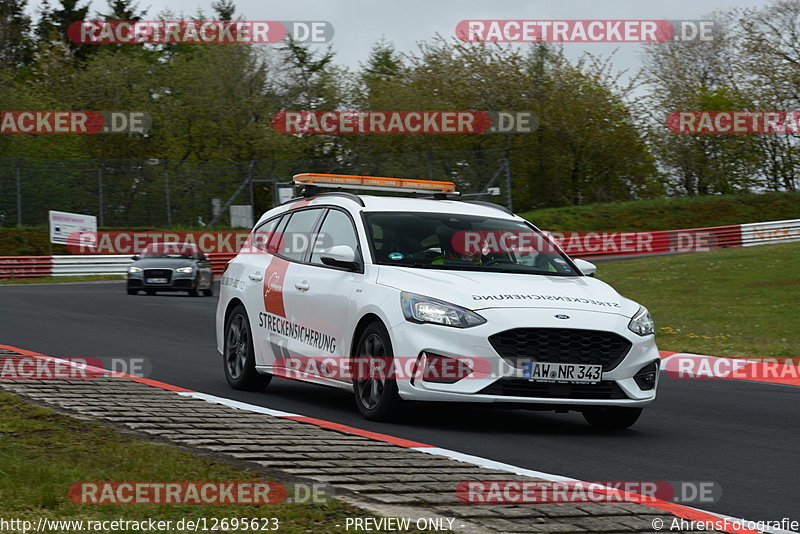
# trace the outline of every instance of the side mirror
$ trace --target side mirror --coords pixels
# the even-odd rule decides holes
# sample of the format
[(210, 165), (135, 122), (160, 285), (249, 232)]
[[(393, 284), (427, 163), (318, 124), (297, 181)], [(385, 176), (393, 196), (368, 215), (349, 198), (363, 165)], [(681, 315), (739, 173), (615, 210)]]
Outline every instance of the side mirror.
[(585, 276), (594, 277), (596, 272), (596, 266), (592, 263), (585, 260), (579, 259), (575, 259), (574, 262), (575, 264)]
[(338, 245), (320, 251), (320, 258), (323, 264), (325, 265), (343, 268), (351, 270), (357, 270), (360, 266), (356, 259), (355, 251), (350, 246), (344, 245)]
[(197, 255), (197, 259), (200, 260), (208, 260), (208, 257), (203, 253), (201, 253)]
[(132, 256), (132, 260), (136, 261), (142, 258), (137, 254), (137, 255)]

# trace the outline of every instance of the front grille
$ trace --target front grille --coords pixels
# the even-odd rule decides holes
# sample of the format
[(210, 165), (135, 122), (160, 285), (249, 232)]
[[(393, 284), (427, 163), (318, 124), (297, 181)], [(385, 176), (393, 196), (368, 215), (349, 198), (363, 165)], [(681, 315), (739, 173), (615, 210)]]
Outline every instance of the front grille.
[(525, 379), (518, 379), (506, 378), (498, 380), (477, 393), (487, 395), (546, 398), (591, 399), (601, 400), (622, 399), (628, 398), (615, 381), (602, 381), (595, 384), (571, 384), (532, 382)]
[(516, 367), (521, 367), (523, 361), (581, 364), (599, 364), (603, 366), (603, 371), (610, 371), (620, 363), (630, 350), (632, 343), (621, 336), (612, 332), (576, 329), (552, 328), (518, 328), (496, 334), (488, 338), (490, 343), (500, 356)]
[(156, 278), (161, 278), (166, 279), (166, 283), (170, 283), (172, 276), (172, 269), (144, 269), (144, 275), (145, 279)]

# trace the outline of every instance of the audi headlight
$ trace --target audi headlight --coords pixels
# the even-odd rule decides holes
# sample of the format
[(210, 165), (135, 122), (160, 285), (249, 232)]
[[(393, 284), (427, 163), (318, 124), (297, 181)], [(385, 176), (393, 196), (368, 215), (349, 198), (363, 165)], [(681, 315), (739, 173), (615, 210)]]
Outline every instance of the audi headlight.
[(648, 310), (645, 307), (641, 306), (628, 325), (629, 330), (641, 336), (653, 334), (655, 329), (654, 322)]
[(184, 273), (190, 273), (193, 271), (193, 267), (189, 266), (187, 267), (181, 267), (176, 269), (177, 272)]
[(436, 299), (406, 292), (401, 292), (401, 301), (403, 312), (406, 319), (413, 322), (437, 324), (459, 328), (466, 328), (475, 326), (485, 323), (486, 319), (474, 312), (465, 308)]
[(128, 273), (137, 273), (142, 271), (142, 268), (135, 266), (130, 266), (128, 270)]

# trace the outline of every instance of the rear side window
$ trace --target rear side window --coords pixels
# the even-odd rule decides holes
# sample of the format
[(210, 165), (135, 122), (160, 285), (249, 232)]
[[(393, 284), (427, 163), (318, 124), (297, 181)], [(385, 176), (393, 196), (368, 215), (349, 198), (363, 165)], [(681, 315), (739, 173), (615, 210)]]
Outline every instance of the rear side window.
[[(280, 256), (290, 260), (299, 261), (303, 260), (312, 240), (312, 234), (322, 210), (318, 208), (292, 212), (285, 228), (282, 233), (281, 246), (277, 253)], [(272, 240), (269, 247), (273, 246)]]
[(253, 233), (251, 241), (252, 245), (260, 250), (267, 251), (267, 247), (271, 237), (273, 236), (281, 217), (276, 217), (271, 220), (266, 222), (257, 228)]
[(277, 254), (282, 248), (282, 234), (287, 224), (291, 214), (284, 214), (280, 219), (275, 230), (271, 236), (267, 248), (267, 252), (271, 254)]

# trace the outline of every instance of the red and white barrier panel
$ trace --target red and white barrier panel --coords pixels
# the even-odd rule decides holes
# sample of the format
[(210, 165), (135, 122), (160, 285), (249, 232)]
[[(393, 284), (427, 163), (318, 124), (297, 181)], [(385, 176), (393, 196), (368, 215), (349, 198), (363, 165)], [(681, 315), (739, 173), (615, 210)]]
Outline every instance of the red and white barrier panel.
[[(50, 256), (0, 256), (0, 279), (41, 277), (52, 276), (71, 276), (124, 275), (133, 261), (131, 255), (94, 255), (90, 256), (68, 255)], [(231, 253), (209, 253), (208, 256), (215, 275), (221, 275), (235, 254)]]
[[(800, 219), (693, 229), (643, 232), (554, 232), (549, 233), (570, 256), (581, 258), (594, 258), (710, 251), (714, 249), (800, 241)], [(0, 279), (50, 276), (105, 275), (124, 274), (132, 260), (130, 255), (75, 254), (52, 256), (0, 256)], [(222, 274), (235, 253), (206, 251), (216, 275)], [(240, 244), (235, 239), (228, 239), (226, 232), (219, 232), (220, 236), (230, 242)]]
[(800, 241), (800, 219), (691, 229), (644, 232), (553, 232), (549, 233), (559, 244), (566, 253), (574, 257), (592, 258), (697, 252), (702, 252), (722, 248)]
[(0, 256), (0, 279), (7, 278), (27, 278), (48, 276), (52, 275), (52, 256)]

